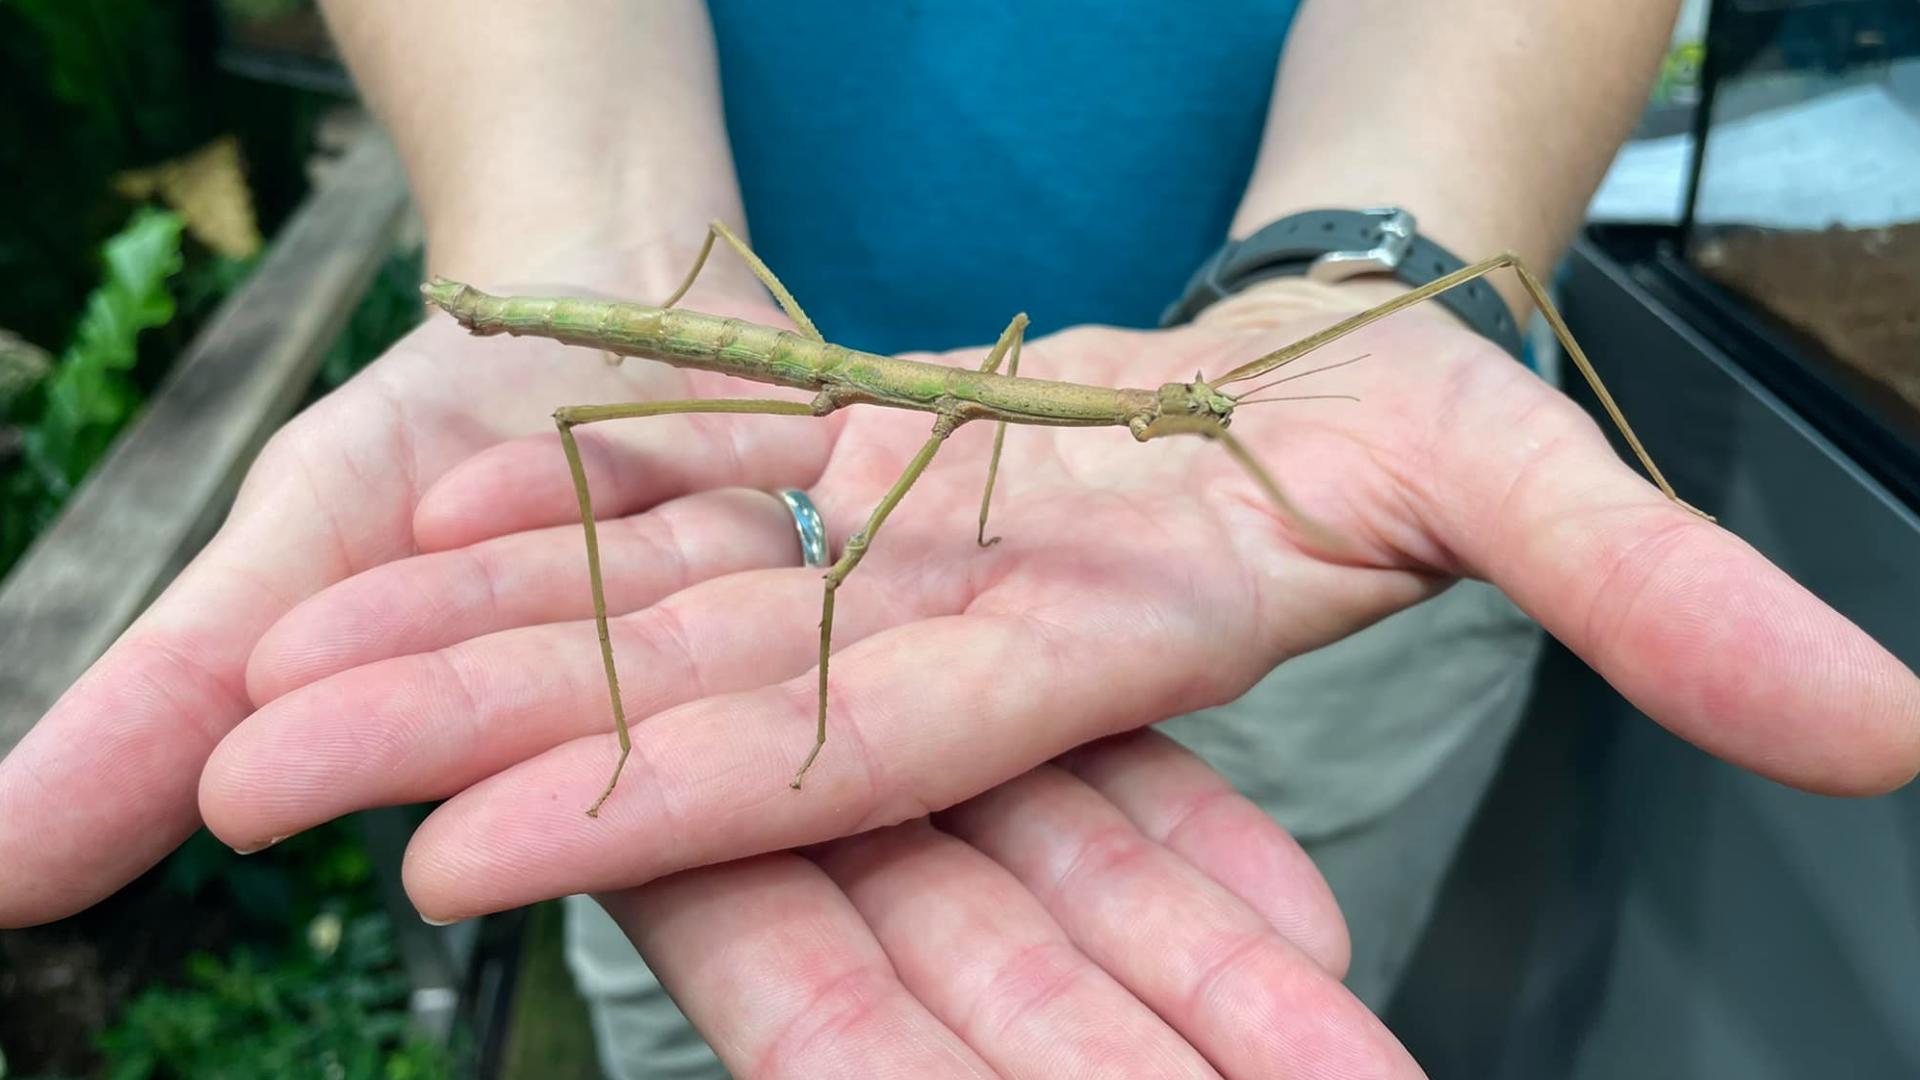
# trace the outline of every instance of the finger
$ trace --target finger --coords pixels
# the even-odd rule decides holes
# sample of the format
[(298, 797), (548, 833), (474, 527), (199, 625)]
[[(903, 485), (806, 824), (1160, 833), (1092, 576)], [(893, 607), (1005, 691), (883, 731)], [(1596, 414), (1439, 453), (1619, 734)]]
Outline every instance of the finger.
[(1344, 978), (1351, 957), (1346, 924), (1330, 887), (1301, 846), (1258, 806), (1243, 796), (1201, 759), (1157, 731), (1141, 730), (1083, 746), (1064, 754), (1057, 762), (1112, 802), (1146, 837), (1175, 853), (1255, 910), (1278, 932), (1337, 979)]
[(1537, 387), (1504, 418), (1506, 438), (1451, 440), (1433, 489), (1449, 498), (1422, 502), (1437, 531), (1475, 573), (1493, 581), (1647, 714), (1702, 748), (1775, 779), (1834, 794), (1871, 794), (1896, 788), (1920, 771), (1920, 681), (1905, 665), (1734, 535), (1677, 507), (1634, 474), (1569, 402), (1542, 401), (1550, 391)]
[(1378, 1019), (1322, 968), (1276, 933), (1261, 916), (1184, 860), (1142, 836), (1118, 809), (1085, 784), (1058, 769), (1044, 767), (942, 814), (939, 824), (1004, 866), (1041, 900), (1079, 949), (1115, 977), (1231, 1077), (1416, 1077), (1421, 1072)]
[(744, 1078), (807, 1077), (993, 1077), (993, 1071), (903, 988), (880, 947), (852, 905), (816, 867), (793, 855), (776, 855), (694, 871), (600, 899), (732, 1074)]
[[(568, 622), (507, 630), (437, 650), (358, 666), (274, 699), (236, 728), (207, 759), (199, 800), (207, 825), (224, 842), (247, 851), (355, 810), (442, 798), (564, 742), (612, 729), (605, 677), (592, 622)], [(805, 632), (807, 614), (817, 613), (820, 593), (818, 571), (798, 568), (745, 572), (703, 582), (609, 623), (621, 674), (622, 702), (636, 736), (654, 726), (661, 711), (705, 695), (756, 687), (806, 671), (817, 658), (817, 637)], [(884, 624), (916, 613), (865, 603), (844, 624), (848, 641), (858, 640)], [(579, 817), (591, 791), (553, 793)], [(641, 763), (634, 762), (622, 789), (651, 784)], [(595, 765), (603, 785), (615, 759), (608, 753)], [(759, 610), (773, 613), (768, 622), (737, 618), (737, 613)]]
[[(1186, 710), (1193, 683), (1167, 678), (1165, 672), (1205, 670), (1205, 641), (1170, 640), (1137, 610), (1103, 611), (1088, 598), (1089, 634), (1010, 615), (934, 617), (885, 630), (834, 654), (827, 743), (801, 792), (788, 788), (794, 769), (813, 742), (817, 687), (811, 674), (757, 690), (713, 696), (660, 713), (635, 731), (633, 783), (623, 781), (595, 821), (578, 815), (579, 794), (596, 791), (614, 754), (611, 738), (596, 736), (565, 743), (477, 784), (440, 807), (416, 833), (405, 864), (409, 891), (420, 909), (441, 919), (498, 910), (550, 896), (629, 885), (680, 869), (810, 843), (923, 816), (1009, 778), (1085, 740)], [(879, 598), (855, 577), (842, 592), (841, 609), (850, 613)]]
[[(340, 671), (386, 658), (428, 652), (491, 633), (522, 626), (591, 618), (592, 604), (580, 526), (574, 524), (498, 537), (456, 550), (431, 553), (380, 565), (336, 584), (307, 599), (265, 633), (248, 662), (248, 688), (253, 700), (261, 703)], [(769, 493), (725, 488), (675, 499), (643, 514), (604, 523), (598, 528), (608, 611), (616, 615), (634, 611), (699, 581), (746, 569), (798, 565), (799, 551), (791, 514)]]
[[(680, 494), (720, 487), (810, 488), (822, 473), (840, 422), (837, 418), (700, 414), (649, 417), (580, 427), (575, 432), (597, 518), (612, 518), (639, 512)], [(580, 511), (571, 476), (557, 433), (545, 433), (497, 445), (456, 466), (423, 494), (412, 525), (422, 549), (432, 551), (449, 550), (508, 533), (578, 522)]]
[(324, 423), (343, 436), (339, 445), (322, 447), (296, 435), (275, 439), (249, 478), (226, 525), (153, 605), (56, 704), (0, 764), (0, 916), (0, 927), (52, 920), (89, 906), (144, 871), (185, 839), (199, 824), (195, 795), (201, 766), (214, 745), (250, 708), (244, 685), (245, 658), (258, 635), (296, 601), (357, 567), (391, 557), (404, 549), (411, 495), (407, 468), (360, 468), (394, 450), (391, 428), (365, 421), (347, 400), (316, 407), (306, 429)]
[(920, 821), (828, 844), (815, 858), (872, 928), (903, 985), (1004, 1077), (1212, 1077), (1217, 1075), (1201, 1056), (1150, 1010), (1077, 950), (1038, 901), (1006, 871), (975, 850)]

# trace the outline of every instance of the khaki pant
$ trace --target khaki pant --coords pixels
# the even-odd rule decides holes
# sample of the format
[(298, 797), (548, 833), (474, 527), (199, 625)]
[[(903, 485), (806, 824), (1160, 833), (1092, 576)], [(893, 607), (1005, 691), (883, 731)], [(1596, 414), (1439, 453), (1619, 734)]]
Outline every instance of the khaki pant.
[[(1354, 948), (1348, 986), (1372, 1008), (1384, 1007), (1417, 943), (1446, 870), (1524, 708), (1542, 638), (1537, 626), (1491, 586), (1469, 581), (1325, 649), (1287, 662), (1240, 699), (1226, 706), (1169, 721), (1161, 729), (1202, 755), (1300, 839), (1330, 883), (1348, 922)], [(678, 1080), (726, 1076), (709, 1049), (679, 1013), (612, 920), (588, 898), (568, 900), (567, 961), (581, 992), (589, 1003), (604, 1070), (618, 1080)]]

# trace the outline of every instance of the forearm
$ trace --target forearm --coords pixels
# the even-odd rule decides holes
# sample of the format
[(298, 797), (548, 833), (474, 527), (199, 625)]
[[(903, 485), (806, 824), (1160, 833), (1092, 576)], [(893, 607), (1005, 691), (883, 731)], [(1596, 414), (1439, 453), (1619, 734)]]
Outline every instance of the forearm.
[[(600, 284), (631, 289), (638, 295), (662, 295), (677, 284), (712, 217), (740, 224), (743, 217), (722, 117), (714, 45), (704, 6), (696, 0), (632, 3), (625, 0), (575, 0), (553, 5), (499, 0), (324, 0), (328, 19), (366, 98), (394, 133), (425, 221), (431, 266), (437, 272), (474, 280), (525, 280), (590, 263)], [(738, 281), (731, 268), (717, 265), (709, 273)]]
[[(1593, 190), (1642, 107), (1676, 14), (1677, 0), (1622, 0), (1604, 5), (1567, 0), (1455, 0), (1417, 4), (1398, 0), (1306, 0), (1283, 54), (1259, 161), (1231, 230), (1239, 238), (1288, 213), (1320, 207), (1402, 206), (1416, 214), (1423, 232), (1468, 262), (1510, 248), (1538, 268), (1556, 260), (1578, 225)], [(1494, 284), (1515, 305), (1524, 303), (1517, 285), (1501, 274)]]

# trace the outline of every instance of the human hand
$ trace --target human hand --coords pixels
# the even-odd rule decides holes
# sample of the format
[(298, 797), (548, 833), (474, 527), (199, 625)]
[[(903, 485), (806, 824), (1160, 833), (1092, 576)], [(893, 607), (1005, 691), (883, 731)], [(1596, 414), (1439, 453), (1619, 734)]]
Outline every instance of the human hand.
[[(550, 427), (551, 402), (717, 393), (718, 385), (655, 364), (611, 368), (575, 351), (539, 342), (483, 343), (436, 318), (361, 375), (286, 425), (252, 467), (224, 528), (173, 584), (0, 764), (0, 928), (51, 920), (91, 905), (155, 863), (200, 825), (197, 794), (202, 766), (215, 744), (253, 710), (245, 666), (262, 633), (302, 600), (332, 583), (435, 544), (432, 522), (415, 522), (417, 497), (450, 468), (496, 443)], [(807, 426), (786, 426), (751, 432), (756, 452), (738, 460), (691, 455), (652, 471), (641, 483), (660, 500), (718, 485), (804, 482), (825, 458), (826, 434)], [(683, 576), (655, 584), (663, 592), (695, 578), (788, 557), (788, 548), (768, 540), (783, 511), (748, 502), (742, 513), (767, 517), (766, 530), (724, 529), (724, 510), (715, 513), (723, 536), (661, 571)], [(779, 318), (744, 273), (703, 276), (699, 304), (765, 320)], [(611, 281), (620, 278), (598, 254), (542, 264), (558, 281)], [(692, 250), (649, 254), (684, 268)]]
[(1333, 898), (1306, 855), (1273, 821), (1194, 757), (1156, 733), (1143, 732), (1089, 745), (937, 816), (791, 853), (765, 855), (679, 874), (601, 899), (735, 1077), (898, 1075), (904, 1076), (1405, 1077), (1421, 1073), (1389, 1033), (1339, 982), (1347, 962), (1347, 937)]
[[(1903, 784), (1920, 762), (1920, 685), (1900, 663), (1731, 535), (1673, 505), (1617, 459), (1584, 412), (1431, 306), (1371, 326), (1322, 362), (1369, 356), (1310, 387), (1362, 400), (1244, 407), (1234, 429), (1310, 514), (1347, 541), (1338, 558), (1313, 549), (1216, 447), (1195, 441), (1138, 446), (1121, 430), (1011, 428), (992, 523), (1005, 542), (984, 553), (971, 544), (990, 431), (976, 424), (950, 439), (840, 593), (827, 749), (799, 795), (785, 784), (811, 740), (819, 576), (799, 567), (726, 573), (661, 598), (661, 567), (721, 540), (792, 548), (791, 522), (779, 514), (723, 514), (755, 538), (715, 528), (708, 508), (727, 498), (775, 508), (765, 495), (715, 492), (663, 503), (660, 471), (760, 460), (777, 432), (800, 428), (817, 440), (786, 478), (811, 492), (837, 541), (853, 531), (927, 434), (927, 416), (853, 407), (826, 418), (674, 417), (580, 430), (603, 529), (602, 544), (636, 758), (598, 821), (580, 814), (613, 760), (570, 486), (552, 435), (497, 446), (450, 471), (419, 499), (422, 555), (385, 564), (313, 597), (269, 633), (251, 662), (250, 688), (266, 705), (213, 754), (200, 792), (208, 824), (229, 843), (248, 848), (360, 807), (447, 798), (414, 837), (405, 872), (414, 902), (433, 918), (463, 917), (565, 893), (623, 888), (680, 870), (856, 833), (953, 805), (1084, 741), (1233, 698), (1280, 660), (1340, 638), (1469, 574), (1491, 579), (1659, 722), (1725, 758), (1810, 789), (1859, 794)], [(1162, 333), (1079, 328), (1028, 345), (1024, 373), (1096, 384), (1145, 386), (1229, 367), (1330, 321), (1320, 296), (1265, 289), (1217, 306), (1203, 325)]]

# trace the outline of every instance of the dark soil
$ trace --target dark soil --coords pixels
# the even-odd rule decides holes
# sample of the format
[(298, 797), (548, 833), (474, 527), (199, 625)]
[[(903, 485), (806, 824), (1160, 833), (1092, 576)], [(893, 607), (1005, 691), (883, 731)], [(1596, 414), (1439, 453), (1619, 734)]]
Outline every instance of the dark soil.
[(101, 904), (69, 919), (25, 930), (0, 931), (0, 1040), (11, 1076), (91, 1076), (100, 1064), (91, 1040), (114, 1019), (128, 998), (151, 986), (177, 981), (187, 955), (198, 950), (223, 951), (235, 934), (235, 916), (223, 906), (196, 902), (175, 889), (167, 888), (155, 870)]
[(1920, 222), (1878, 229), (1807, 231), (1736, 229), (1723, 232), (1696, 247), (1692, 260), (1710, 277), (1753, 301), (1826, 349), (1833, 357), (1885, 387), (1920, 417)]

